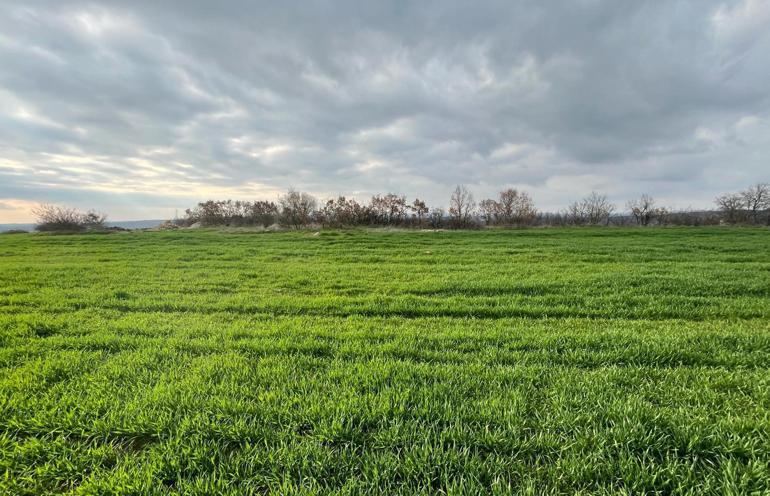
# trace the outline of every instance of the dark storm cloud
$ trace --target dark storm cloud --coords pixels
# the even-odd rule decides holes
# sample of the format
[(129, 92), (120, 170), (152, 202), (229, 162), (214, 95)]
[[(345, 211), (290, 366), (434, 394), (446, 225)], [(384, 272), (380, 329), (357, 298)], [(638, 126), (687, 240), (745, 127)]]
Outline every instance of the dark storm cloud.
[(156, 215), (168, 215), (170, 208), (208, 197), (272, 197), (290, 185), (323, 195), (396, 191), (442, 203), (453, 183), (468, 183), (481, 197), (506, 184), (530, 189), (542, 207), (555, 208), (593, 189), (605, 190), (617, 199), (648, 191), (680, 206), (707, 204), (715, 193), (768, 178), (770, 86), (770, 4), (767, 0), (666, 2), (585, 0), (576, 2), (283, 2), (135, 1), (2, 3), (0, 12), (0, 200), (9, 205), (54, 198), (94, 204), (119, 216), (138, 216), (114, 195), (153, 207)]

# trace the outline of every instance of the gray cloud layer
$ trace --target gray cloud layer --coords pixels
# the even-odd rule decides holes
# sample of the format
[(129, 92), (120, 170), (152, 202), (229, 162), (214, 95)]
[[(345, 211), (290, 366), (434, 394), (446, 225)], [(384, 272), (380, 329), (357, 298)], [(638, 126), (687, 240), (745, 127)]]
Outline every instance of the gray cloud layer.
[(676, 206), (706, 206), (715, 194), (770, 177), (770, 0), (665, 2), (629, 0), (454, 2), (391, 2), (115, 1), (36, 1), (0, 3), (0, 204), (0, 219), (25, 210), (32, 201), (48, 200), (103, 208), (115, 218), (166, 216), (196, 200), (210, 197), (271, 198), (290, 185), (324, 195), (388, 192), (425, 195), (433, 204), (443, 204), (454, 183), (466, 183), (481, 197), (507, 185), (528, 189), (542, 207), (555, 209), (593, 189), (605, 191), (618, 201), (647, 191)]

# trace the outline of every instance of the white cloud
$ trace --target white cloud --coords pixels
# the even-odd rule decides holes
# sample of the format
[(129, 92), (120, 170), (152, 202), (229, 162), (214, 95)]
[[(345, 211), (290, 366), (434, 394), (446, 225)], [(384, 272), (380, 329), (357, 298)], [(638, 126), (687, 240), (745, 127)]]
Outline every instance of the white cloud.
[(717, 8), (712, 16), (712, 21), (717, 38), (722, 42), (732, 44), (744, 44), (762, 36), (767, 35), (767, 31), (770, 26), (770, 0), (744, 0), (730, 5), (722, 4)]

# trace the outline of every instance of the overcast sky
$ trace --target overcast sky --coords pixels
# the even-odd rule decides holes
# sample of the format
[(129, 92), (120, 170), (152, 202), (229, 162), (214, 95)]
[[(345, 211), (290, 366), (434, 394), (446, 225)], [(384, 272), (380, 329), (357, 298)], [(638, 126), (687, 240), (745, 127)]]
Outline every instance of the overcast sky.
[(289, 186), (324, 197), (342, 193), (366, 200), (371, 194), (392, 192), (424, 197), (434, 206), (445, 205), (453, 185), (464, 182), (480, 200), (507, 185), (529, 191), (541, 209), (556, 210), (594, 190), (607, 193), (620, 207), (631, 197), (648, 192), (672, 207), (707, 207), (716, 195), (770, 179), (770, 0), (714, 1), (573, 0), (567, 1), (288, 1), (134, 0), (93, 2), (0, 0), (0, 223), (29, 221), (29, 206), (41, 201), (102, 210), (115, 220), (169, 217), (205, 198), (274, 199)]

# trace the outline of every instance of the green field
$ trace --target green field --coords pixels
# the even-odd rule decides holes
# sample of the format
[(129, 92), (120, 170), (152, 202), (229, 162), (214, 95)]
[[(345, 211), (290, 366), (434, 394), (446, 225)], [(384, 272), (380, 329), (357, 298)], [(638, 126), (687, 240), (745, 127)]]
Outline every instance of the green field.
[(729, 228), (693, 229), (574, 229), (461, 232), (338, 231), (275, 233), (197, 231), (120, 233), (107, 235), (0, 235), (0, 494), (147, 494), (319, 494), (482, 494), (770, 494), (770, 230)]

